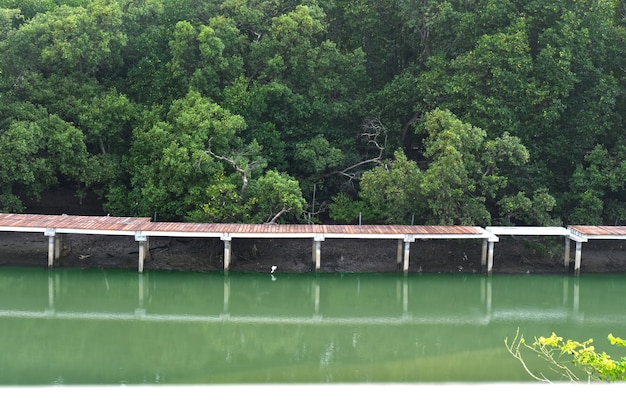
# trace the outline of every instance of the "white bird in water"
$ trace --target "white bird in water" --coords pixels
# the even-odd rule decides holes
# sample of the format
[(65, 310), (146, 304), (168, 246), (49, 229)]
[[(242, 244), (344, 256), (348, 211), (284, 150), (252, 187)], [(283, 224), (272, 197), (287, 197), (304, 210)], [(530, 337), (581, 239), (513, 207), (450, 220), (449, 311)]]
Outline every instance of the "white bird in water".
[(278, 266), (273, 265), (271, 268), (271, 274), (272, 274), (276, 271), (277, 267)]

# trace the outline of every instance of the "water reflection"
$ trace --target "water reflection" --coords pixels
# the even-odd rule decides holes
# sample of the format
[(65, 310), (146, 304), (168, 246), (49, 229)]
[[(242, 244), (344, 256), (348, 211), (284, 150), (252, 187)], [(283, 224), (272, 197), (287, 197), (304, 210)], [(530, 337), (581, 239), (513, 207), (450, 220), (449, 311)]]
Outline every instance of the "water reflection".
[[(209, 274), (203, 278), (206, 291), (204, 295), (181, 305), (171, 299), (173, 289), (167, 278), (162, 278), (162, 273), (123, 274), (124, 283), (119, 282), (119, 271), (111, 285), (105, 270), (101, 281), (87, 283), (82, 276), (93, 276), (95, 273), (75, 275), (69, 271), (47, 270), (47, 305), (33, 308), (8, 307), (20, 300), (19, 294), (25, 291), (16, 287), (5, 289), (0, 297), (0, 317), (45, 317), (106, 320), (191, 321), (219, 322), (228, 321), (244, 322), (334, 324), (450, 323), (455, 325), (461, 323), (487, 324), (492, 321), (541, 320), (609, 320), (622, 319), (626, 316), (610, 317), (599, 315), (585, 316), (580, 310), (580, 278), (565, 276), (557, 279), (562, 283), (560, 296), (552, 288), (541, 297), (547, 299), (535, 306), (521, 294), (511, 303), (510, 298), (494, 297), (494, 281), (501, 282), (492, 276), (468, 277), (449, 277), (443, 289), (432, 288), (442, 286), (427, 277), (399, 275), (343, 276), (340, 287), (333, 277), (323, 275), (274, 277), (267, 284), (264, 276), (239, 276), (232, 274)], [(116, 292), (125, 305), (130, 303), (129, 283), (136, 282), (136, 302), (125, 309), (120, 309), (119, 303), (114, 303), (115, 310), (105, 311), (111, 305), (108, 295)], [(383, 301), (386, 307), (369, 305), (368, 297), (380, 298), (372, 292), (380, 292), (383, 285), (395, 290), (393, 297)], [(298, 297), (297, 303), (293, 303), (290, 288), (294, 286), (308, 287), (309, 298)], [(89, 304), (97, 305), (97, 309), (84, 311), (84, 299), (77, 303), (71, 300), (89, 293)], [(451, 297), (463, 297), (463, 301), (446, 312), (444, 306), (449, 306)], [(348, 300), (335, 300), (338, 293), (351, 294)], [(353, 304), (356, 309), (343, 309), (346, 304)], [(183, 287), (176, 292), (187, 292)], [(124, 289), (111, 289), (113, 285)], [(218, 282), (222, 288), (217, 291)]]
[(529, 337), (549, 334), (553, 331), (571, 339), (594, 338), (600, 351), (608, 334), (626, 336), (626, 314), (621, 307), (626, 284), (623, 276), (546, 276), (355, 274), (281, 274), (148, 272), (140, 273), (122, 270), (102, 270), (2, 268), (0, 278), (0, 384), (158, 383), (343, 382), (514, 381), (529, 380), (520, 365), (505, 352), (503, 338), (514, 336), (518, 328)]

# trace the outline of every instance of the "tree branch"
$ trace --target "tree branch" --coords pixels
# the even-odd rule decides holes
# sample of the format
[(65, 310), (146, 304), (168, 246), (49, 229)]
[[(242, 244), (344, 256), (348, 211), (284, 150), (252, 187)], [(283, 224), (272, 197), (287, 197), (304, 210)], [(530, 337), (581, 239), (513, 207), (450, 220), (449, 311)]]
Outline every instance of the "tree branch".
[(292, 210), (291, 206), (290, 208), (283, 208), (269, 220), (264, 223), (269, 224), (276, 224), (276, 222), (280, 216), (291, 211)]
[(371, 146), (378, 151), (378, 154), (374, 157), (360, 161), (341, 170), (336, 170), (326, 174), (322, 177), (327, 177), (335, 175), (340, 175), (348, 178), (348, 184), (350, 184), (354, 181), (359, 181), (363, 171), (356, 168), (369, 164), (381, 164), (383, 155), (386, 148), (387, 138), (386, 128), (383, 125), (378, 118), (367, 119), (363, 124), (362, 127), (364, 131), (360, 135), (361, 139), (368, 145)]
[(246, 171), (239, 166), (234, 160), (220, 155), (218, 155), (211, 151), (210, 147), (212, 138), (209, 138), (209, 146), (206, 152), (211, 156), (218, 160), (220, 160), (229, 163), (242, 177), (243, 183), (240, 192), (240, 199), (242, 200), (248, 185), (248, 179)]

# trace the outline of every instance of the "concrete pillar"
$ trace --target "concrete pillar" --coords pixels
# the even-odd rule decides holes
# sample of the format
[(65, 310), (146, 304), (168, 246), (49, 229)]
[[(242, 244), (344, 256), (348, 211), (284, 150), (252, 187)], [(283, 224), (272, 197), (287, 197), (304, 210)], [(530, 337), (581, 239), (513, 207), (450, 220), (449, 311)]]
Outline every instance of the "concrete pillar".
[(488, 253), (487, 270), (488, 274), (491, 274), (492, 272), (494, 257), (494, 242), (488, 242)]
[(224, 240), (224, 271), (228, 271), (230, 267), (231, 253), (231, 240)]
[(139, 244), (139, 249), (138, 268), (138, 272), (142, 274), (144, 266), (145, 258), (145, 246), (144, 248), (145, 241), (140, 241)]
[(320, 270), (321, 266), (321, 241), (317, 240), (314, 240), (314, 250), (315, 258), (314, 256), (315, 271), (317, 272)]
[(139, 233), (135, 233), (135, 240), (139, 243), (139, 247), (138, 268), (138, 272), (141, 273), (143, 272), (145, 259), (146, 259), (147, 241), (147, 236), (143, 235)]
[(55, 258), (55, 238), (56, 233), (55, 229), (50, 228), (46, 228), (44, 233), (48, 238), (48, 267), (52, 267), (54, 266)]
[(228, 233), (224, 233), (221, 235), (221, 239), (224, 243), (224, 255), (223, 268), (225, 272), (229, 270), (230, 268), (232, 254), (231, 243), (232, 239), (230, 234)]
[(403, 271), (404, 273), (408, 273), (409, 267), (409, 262), (410, 246), (411, 242), (404, 241), (404, 248), (403, 267)]
[(403, 271), (406, 275), (407, 274), (409, 269), (409, 262), (410, 244), (415, 241), (415, 240), (414, 236), (409, 235), (405, 235), (404, 242), (404, 246), (403, 267)]
[(397, 261), (398, 267), (402, 264), (403, 256), (403, 240), (399, 239), (397, 243)]
[(570, 261), (570, 245), (571, 241), (569, 237), (565, 236), (565, 240), (564, 259), (564, 267), (569, 267)]
[(319, 234), (316, 234), (314, 238), (313, 245), (313, 258), (316, 272), (320, 272), (319, 271), (321, 267), (321, 242), (324, 241), (324, 236)]
[(578, 275), (580, 274), (581, 258), (581, 256), (582, 242), (576, 242), (575, 257), (575, 264), (574, 268), (575, 270), (575, 274)]

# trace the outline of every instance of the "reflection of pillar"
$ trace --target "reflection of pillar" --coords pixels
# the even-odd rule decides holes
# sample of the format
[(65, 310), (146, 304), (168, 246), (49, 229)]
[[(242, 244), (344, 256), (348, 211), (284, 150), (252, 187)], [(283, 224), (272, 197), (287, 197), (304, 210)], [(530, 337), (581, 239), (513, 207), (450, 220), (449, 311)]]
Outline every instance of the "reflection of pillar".
[(491, 285), (492, 277), (489, 276), (481, 278), (481, 300), (485, 306), (486, 315), (489, 319), (491, 315), (492, 305), (492, 290)]
[(489, 277), (485, 279), (487, 280), (486, 287), (487, 287), (486, 292), (486, 310), (488, 317), (491, 317), (492, 305), (492, 279), (493, 278)]
[(316, 277), (313, 283), (314, 289), (313, 288), (314, 300), (314, 314), (317, 315), (319, 314), (320, 298), (320, 288), (319, 279), (320, 278)]
[(49, 271), (48, 276), (48, 309), (50, 310), (54, 310), (54, 279), (52, 275), (52, 271)]
[(408, 279), (405, 274), (403, 278), (402, 297), (403, 295), (403, 313), (404, 315), (408, 314)]
[(143, 310), (144, 294), (144, 276), (142, 275), (138, 275), (138, 298), (139, 308)]
[(578, 316), (579, 312), (579, 281), (577, 277), (574, 282), (573, 297), (573, 308), (574, 316)]
[(144, 316), (146, 311), (144, 305), (144, 298), (145, 300), (144, 293), (144, 274), (140, 272), (139, 271), (138, 278), (138, 305), (136, 309), (135, 310), (135, 315), (138, 316)]
[(568, 268), (570, 263), (570, 245), (571, 241), (569, 237), (567, 236), (565, 236), (565, 241), (564, 260), (564, 267)]
[(230, 279), (228, 273), (229, 272), (225, 272), (224, 277), (223, 298), (223, 314), (228, 316), (229, 312), (230, 289)]

